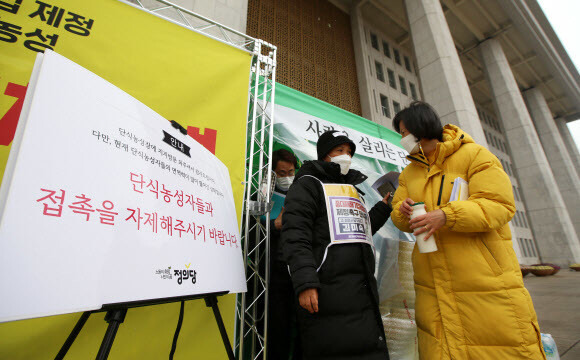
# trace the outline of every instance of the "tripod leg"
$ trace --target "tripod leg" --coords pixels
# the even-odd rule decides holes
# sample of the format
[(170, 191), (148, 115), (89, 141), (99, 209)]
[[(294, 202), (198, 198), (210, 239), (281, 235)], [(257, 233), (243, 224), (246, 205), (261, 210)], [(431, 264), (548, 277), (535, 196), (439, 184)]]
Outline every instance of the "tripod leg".
[(90, 311), (87, 311), (82, 314), (77, 323), (69, 335), (67, 339), (61, 348), (58, 354), (56, 355), (55, 360), (62, 360), (72, 345), (88, 319), (91, 313)]
[(210, 296), (205, 298), (206, 306), (211, 307), (214, 313), (220, 332), (229, 360), (235, 360), (234, 354), (222, 319), (217, 303), (217, 299), (216, 296)]
[(96, 360), (106, 360), (108, 356), (120, 324), (124, 321), (127, 311), (126, 307), (125, 309), (121, 309), (109, 310), (106, 314), (105, 319), (109, 324), (97, 356)]

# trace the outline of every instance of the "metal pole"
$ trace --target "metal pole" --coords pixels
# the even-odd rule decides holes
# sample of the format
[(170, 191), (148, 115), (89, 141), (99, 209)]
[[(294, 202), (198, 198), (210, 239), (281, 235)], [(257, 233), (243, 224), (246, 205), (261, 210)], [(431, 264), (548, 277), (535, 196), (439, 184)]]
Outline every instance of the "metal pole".
[(109, 324), (100, 348), (96, 358), (98, 360), (107, 360), (109, 353), (114, 341), (119, 325), (124, 321), (127, 311), (126, 307), (123, 309), (108, 310), (106, 314), (105, 319)]
[[(256, 41), (254, 49), (255, 58), (254, 71), (254, 91), (252, 101), (252, 115), (250, 148), (248, 162), (248, 176), (246, 179), (246, 200), (244, 204), (245, 208), (244, 207), (245, 214), (244, 249), (243, 253), (244, 257), (244, 265), (247, 272), (248, 266), (248, 261), (247, 257), (248, 251), (248, 244), (250, 221), (251, 218), (250, 211), (248, 204), (251, 198), (252, 190), (253, 186), (252, 182), (253, 174), (253, 161), (255, 145), (256, 121), (257, 106), (256, 101), (258, 93), (259, 75), (260, 60), (261, 46), (260, 42)], [(238, 351), (238, 356), (239, 360), (243, 359), (244, 340), (246, 324), (246, 311), (247, 293), (243, 293), (241, 297), (240, 344)]]
[[(270, 199), (272, 176), (271, 177), (272, 165), (270, 159), (273, 147), (273, 115), (274, 108), (275, 66), (275, 48), (269, 55), (269, 60), (266, 64), (264, 75), (264, 89), (262, 102), (264, 113), (262, 117), (262, 143), (264, 146), (264, 137), (268, 135), (268, 148), (266, 154), (262, 154), (268, 161), (267, 170), (267, 198)], [(267, 358), (268, 317), (269, 301), (270, 265), (271, 261), (270, 240), (270, 211), (266, 214), (265, 235), (266, 233), (265, 254), (266, 263), (265, 266), (265, 277), (264, 336), (264, 348), (263, 357)], [(271, 81), (272, 86), (268, 90), (268, 82)], [(269, 92), (271, 95), (269, 100), (268, 98)], [(267, 114), (269, 110), (271, 114)], [(270, 75), (273, 78), (270, 80)]]
[(205, 297), (206, 306), (211, 307), (213, 311), (220, 332), (229, 360), (235, 360), (235, 358), (223, 321), (217, 304), (218, 302), (216, 296)]
[(81, 316), (77, 322), (75, 326), (71, 332), (57, 355), (56, 354), (55, 360), (62, 360), (74, 342), (76, 338), (84, 326), (89, 317), (91, 313), (90, 311), (85, 311)]

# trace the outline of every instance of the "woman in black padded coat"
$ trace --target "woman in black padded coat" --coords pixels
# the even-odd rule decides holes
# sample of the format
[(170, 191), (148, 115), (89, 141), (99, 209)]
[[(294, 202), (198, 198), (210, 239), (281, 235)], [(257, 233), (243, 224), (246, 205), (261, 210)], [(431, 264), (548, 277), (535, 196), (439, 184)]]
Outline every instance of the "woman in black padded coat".
[(377, 282), (374, 277), (375, 261), (373, 248), (369, 242), (369, 237), (385, 224), (392, 210), (387, 202), (390, 194), (373, 206), (368, 215), (366, 240), (331, 244), (331, 235), (327, 210), (327, 201), (323, 184), (342, 184), (355, 186), (365, 181), (367, 177), (358, 171), (350, 169), (350, 159), (357, 148), (349, 138), (332, 130), (321, 135), (317, 144), (318, 160), (305, 162), (296, 176), (286, 198), (283, 218), (282, 239), (283, 253), (289, 268), (294, 289), (298, 298), (297, 315), (305, 360), (382, 360), (389, 359), (382, 322), (378, 306)]

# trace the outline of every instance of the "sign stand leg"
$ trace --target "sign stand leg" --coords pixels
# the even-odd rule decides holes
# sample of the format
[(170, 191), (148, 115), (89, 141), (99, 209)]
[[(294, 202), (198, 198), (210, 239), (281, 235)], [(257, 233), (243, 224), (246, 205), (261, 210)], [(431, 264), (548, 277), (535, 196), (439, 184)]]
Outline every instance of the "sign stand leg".
[(105, 319), (109, 324), (98, 353), (96, 359), (99, 360), (106, 360), (108, 356), (120, 324), (124, 321), (127, 312), (127, 308), (123, 308), (106, 311)]
[(217, 302), (217, 297), (214, 295), (208, 296), (204, 298), (207, 307), (211, 307), (214, 313), (215, 318), (223, 341), (229, 360), (235, 360), (234, 354), (221, 316)]
[(56, 355), (55, 360), (62, 360), (74, 342), (76, 338), (82, 329), (89, 317), (92, 312), (90, 311), (85, 311), (81, 316), (77, 322), (77, 323), (69, 335), (67, 339), (61, 348), (58, 354)]
[[(207, 307), (211, 307), (213, 311), (229, 360), (235, 360), (234, 354), (219, 310), (217, 297), (229, 293), (226, 291), (207, 294), (202, 294), (175, 299), (161, 299), (161, 301), (144, 303), (140, 302), (117, 304), (108, 304), (105, 309), (89, 311), (84, 312), (58, 353), (54, 360), (63, 360), (68, 351), (74, 342), (91, 314), (103, 311), (108, 308), (105, 317), (105, 321), (109, 324), (103, 339), (98, 353), (96, 359), (99, 360), (106, 360), (109, 354), (116, 336), (120, 324), (124, 322), (128, 307), (136, 307), (166, 303), (204, 298)], [(174, 338), (174, 345), (175, 345), (179, 331), (179, 325)], [(180, 313), (180, 324), (182, 320), (183, 307)], [(176, 349), (172, 348), (170, 359)]]

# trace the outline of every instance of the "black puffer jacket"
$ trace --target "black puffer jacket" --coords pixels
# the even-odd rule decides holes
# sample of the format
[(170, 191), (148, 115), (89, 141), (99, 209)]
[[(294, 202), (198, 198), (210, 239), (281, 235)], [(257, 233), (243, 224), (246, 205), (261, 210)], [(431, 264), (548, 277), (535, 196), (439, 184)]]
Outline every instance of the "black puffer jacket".
[[(388, 355), (382, 323), (378, 307), (378, 295), (376, 281), (374, 274), (375, 263), (373, 250), (369, 245), (360, 243), (334, 245), (329, 247), (326, 259), (319, 272), (316, 271), (322, 261), (326, 247), (331, 242), (324, 193), (320, 182), (307, 175), (314, 176), (323, 183), (342, 183), (358, 185), (368, 178), (357, 170), (350, 170), (346, 176), (340, 175), (340, 166), (334, 163), (319, 161), (304, 162), (286, 197), (283, 219), (282, 242), (284, 256), (290, 268), (292, 281), (296, 295), (307, 288), (317, 288), (319, 296), (319, 312), (314, 314), (309, 313), (298, 305), (297, 312), (305, 360), (323, 359), (342, 360), (383, 360), (388, 359)], [(386, 222), (392, 209), (381, 200), (369, 212), (373, 234)]]

